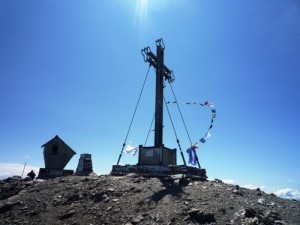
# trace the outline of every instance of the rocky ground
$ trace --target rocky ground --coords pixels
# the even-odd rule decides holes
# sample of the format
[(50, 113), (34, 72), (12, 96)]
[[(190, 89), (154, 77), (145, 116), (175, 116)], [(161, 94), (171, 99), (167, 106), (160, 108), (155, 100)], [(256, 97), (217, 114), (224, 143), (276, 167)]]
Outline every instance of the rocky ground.
[(185, 179), (179, 176), (159, 178), (140, 177), (134, 174), (130, 174), (122, 177), (106, 176), (95, 176), (83, 177), (73, 176), (63, 177), (47, 180), (25, 181), (16, 177), (0, 181), (0, 224), (45, 224), (100, 225), (113, 224), (111, 225), (160, 224), (172, 225), (179, 224), (249, 224), (300, 224), (300, 201), (282, 199), (272, 194), (267, 194), (259, 190), (251, 190), (232, 185), (225, 184), (218, 180), (202, 182)]

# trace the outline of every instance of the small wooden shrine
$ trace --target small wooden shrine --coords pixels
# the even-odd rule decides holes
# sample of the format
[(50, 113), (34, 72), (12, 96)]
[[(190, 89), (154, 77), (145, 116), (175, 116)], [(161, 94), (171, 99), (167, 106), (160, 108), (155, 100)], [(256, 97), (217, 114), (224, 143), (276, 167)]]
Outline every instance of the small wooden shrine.
[(41, 147), (45, 149), (43, 150), (44, 156), (45, 168), (40, 168), (38, 176), (39, 179), (51, 178), (60, 176), (73, 175), (75, 171), (71, 170), (66, 170), (64, 169), (67, 164), (70, 160), (76, 153), (73, 149), (66, 144), (57, 134), (56, 136), (41, 146)]

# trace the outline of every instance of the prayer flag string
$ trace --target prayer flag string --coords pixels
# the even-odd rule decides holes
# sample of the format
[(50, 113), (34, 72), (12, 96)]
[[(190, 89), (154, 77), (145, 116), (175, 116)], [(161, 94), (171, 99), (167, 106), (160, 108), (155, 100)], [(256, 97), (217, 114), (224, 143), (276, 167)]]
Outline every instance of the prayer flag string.
[(210, 102), (206, 101), (203, 103), (195, 101), (191, 102), (168, 101), (167, 104), (174, 103), (192, 105), (199, 105), (204, 107), (206, 106), (210, 108), (211, 112), (211, 121), (209, 126), (205, 134), (194, 144), (189, 148), (188, 147), (187, 152), (189, 156), (189, 163), (193, 165), (195, 165), (196, 161), (196, 153), (195, 151), (197, 147), (197, 144), (201, 142), (201, 143), (205, 143), (207, 139), (208, 139), (212, 136), (210, 132), (210, 131), (213, 127), (213, 124), (216, 117), (216, 113), (215, 104)]

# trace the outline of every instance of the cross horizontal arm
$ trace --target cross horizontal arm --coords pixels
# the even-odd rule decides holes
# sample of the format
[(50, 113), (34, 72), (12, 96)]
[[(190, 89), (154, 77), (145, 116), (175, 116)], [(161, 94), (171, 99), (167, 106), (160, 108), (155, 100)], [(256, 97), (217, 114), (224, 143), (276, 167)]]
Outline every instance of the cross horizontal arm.
[(144, 58), (145, 63), (146, 62), (149, 62), (155, 69), (160, 70), (161, 73), (162, 71), (163, 76), (171, 82), (172, 82), (176, 79), (175, 78), (173, 74), (173, 71), (172, 71), (169, 69), (163, 63), (162, 65), (157, 61), (159, 61), (156, 55), (152, 53), (150, 47), (148, 47), (143, 49), (142, 48), (141, 52)]

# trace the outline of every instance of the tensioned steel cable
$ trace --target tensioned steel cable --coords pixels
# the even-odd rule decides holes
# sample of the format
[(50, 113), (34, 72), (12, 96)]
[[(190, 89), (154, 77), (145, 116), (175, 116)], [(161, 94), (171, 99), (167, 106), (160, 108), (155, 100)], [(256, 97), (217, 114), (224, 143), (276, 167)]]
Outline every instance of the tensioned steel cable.
[(176, 139), (181, 155), (185, 166), (186, 166), (186, 162), (183, 154), (179, 140), (177, 134), (172, 118), (168, 107), (165, 99), (164, 97), (164, 102), (169, 116), (173, 129)]
[(119, 162), (123, 151), (126, 144), (129, 133), (135, 116), (140, 100), (144, 89), (144, 87), (148, 77), (151, 65), (150, 63), (149, 66), (144, 82), (142, 86), (142, 88), (139, 95), (137, 103), (135, 107), (133, 115), (127, 132), (122, 148), (117, 162), (117, 165), (119, 165)]
[(192, 142), (188, 131), (187, 128), (187, 127), (185, 122), (181, 111), (176, 97), (172, 86), (171, 83), (172, 82), (169, 82), (173, 95), (174, 98), (176, 102), (177, 107), (181, 117), (183, 123), (185, 128), (185, 130), (187, 134), (188, 138), (190, 142), (191, 147), (192, 146)]
[(149, 128), (147, 136), (145, 141), (144, 145), (145, 147), (148, 140), (149, 136), (149, 135), (151, 131), (155, 117), (155, 115), (154, 113), (151, 123), (150, 128)]

